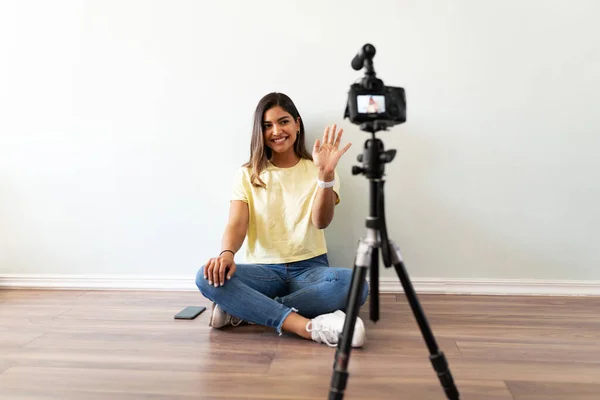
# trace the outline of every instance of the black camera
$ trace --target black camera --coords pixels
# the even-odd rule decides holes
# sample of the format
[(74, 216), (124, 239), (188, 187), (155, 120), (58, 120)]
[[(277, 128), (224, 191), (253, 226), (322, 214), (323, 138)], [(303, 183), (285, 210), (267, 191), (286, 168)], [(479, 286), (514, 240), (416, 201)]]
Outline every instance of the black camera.
[(370, 44), (365, 44), (354, 58), (351, 64), (353, 69), (357, 70), (366, 69), (365, 75), (359, 83), (352, 84), (349, 91), (347, 104), (344, 117), (349, 118), (352, 123), (359, 125), (362, 130), (373, 133), (406, 122), (406, 103), (405, 90), (400, 87), (393, 87), (385, 86), (382, 80), (376, 77), (373, 65), (373, 58), (376, 52), (375, 47)]

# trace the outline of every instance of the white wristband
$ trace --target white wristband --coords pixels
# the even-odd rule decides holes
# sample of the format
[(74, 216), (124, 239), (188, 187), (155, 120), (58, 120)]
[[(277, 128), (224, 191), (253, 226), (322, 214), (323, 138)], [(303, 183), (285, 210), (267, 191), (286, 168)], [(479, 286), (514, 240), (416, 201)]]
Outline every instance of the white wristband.
[(333, 187), (335, 183), (335, 179), (329, 182), (325, 182), (318, 179), (317, 180), (317, 185), (321, 188), (328, 188)]

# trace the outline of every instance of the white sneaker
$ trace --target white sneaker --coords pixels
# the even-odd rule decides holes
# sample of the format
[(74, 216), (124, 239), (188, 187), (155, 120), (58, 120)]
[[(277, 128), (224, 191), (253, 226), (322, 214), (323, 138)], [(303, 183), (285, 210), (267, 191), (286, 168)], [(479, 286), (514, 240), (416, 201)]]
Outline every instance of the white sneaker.
[[(310, 332), (313, 340), (319, 343), (324, 343), (331, 347), (336, 347), (343, 329), (346, 315), (340, 310), (333, 313), (325, 314), (319, 316), (309, 321), (305, 329)], [(362, 347), (365, 341), (365, 331), (364, 324), (360, 317), (357, 316), (352, 341), (352, 347)]]
[(209, 326), (216, 328), (221, 328), (228, 325), (236, 326), (240, 325), (243, 321), (239, 318), (233, 316), (224, 311), (224, 310), (215, 303), (213, 303), (212, 308), (212, 313), (209, 322)]

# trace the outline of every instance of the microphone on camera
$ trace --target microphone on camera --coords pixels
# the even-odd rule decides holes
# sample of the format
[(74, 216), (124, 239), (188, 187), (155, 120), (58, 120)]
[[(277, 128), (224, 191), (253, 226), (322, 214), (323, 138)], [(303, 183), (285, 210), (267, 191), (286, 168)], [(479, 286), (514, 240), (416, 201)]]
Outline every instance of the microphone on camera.
[(374, 46), (370, 44), (365, 44), (359, 51), (353, 59), (351, 65), (354, 70), (359, 70), (363, 68), (365, 59), (367, 56), (370, 60), (374, 57), (376, 51)]

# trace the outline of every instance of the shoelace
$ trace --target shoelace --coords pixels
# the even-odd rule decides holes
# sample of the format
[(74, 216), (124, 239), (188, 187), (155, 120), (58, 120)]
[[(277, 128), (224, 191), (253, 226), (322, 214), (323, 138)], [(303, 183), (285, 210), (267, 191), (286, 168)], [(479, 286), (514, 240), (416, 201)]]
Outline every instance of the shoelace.
[[(323, 325), (319, 323), (315, 324), (315, 321), (311, 321), (307, 324), (306, 329), (309, 332), (317, 331), (315, 332), (321, 341), (330, 347), (337, 347), (337, 332), (328, 327), (324, 327)], [(309, 324), (313, 326), (310, 329), (308, 326)], [(336, 342), (336, 343), (332, 343), (331, 341)]]

